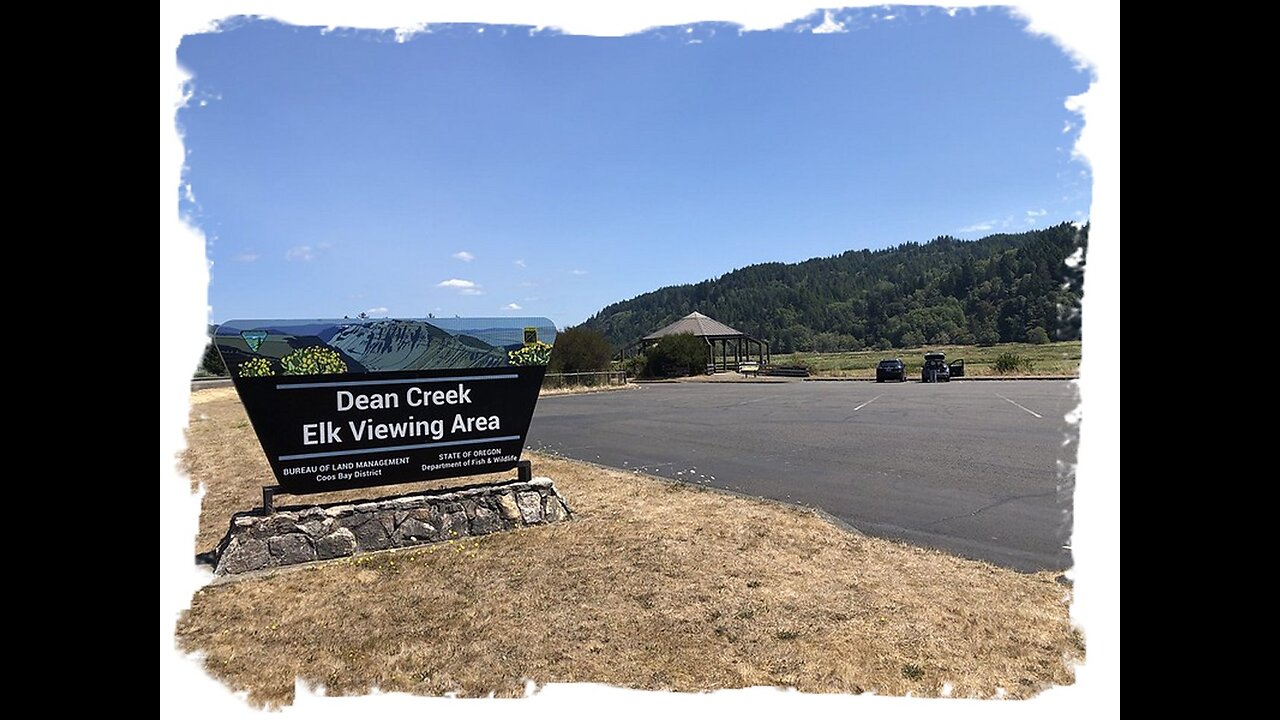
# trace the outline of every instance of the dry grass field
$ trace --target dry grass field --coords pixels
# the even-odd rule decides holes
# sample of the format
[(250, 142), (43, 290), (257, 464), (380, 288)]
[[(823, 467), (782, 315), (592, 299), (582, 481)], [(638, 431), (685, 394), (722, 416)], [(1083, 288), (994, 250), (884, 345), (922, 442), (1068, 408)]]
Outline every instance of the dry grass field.
[(876, 365), (881, 359), (901, 358), (907, 366), (908, 377), (919, 380), (924, 352), (944, 352), (948, 360), (965, 359), (966, 377), (1000, 376), (996, 361), (1001, 355), (1008, 354), (1018, 357), (1024, 362), (1019, 368), (1006, 374), (1026, 377), (1045, 376), (1078, 376), (1082, 353), (1081, 341), (1067, 341), (1038, 345), (1019, 343), (1008, 343), (991, 346), (959, 346), (951, 345), (931, 346), (911, 349), (869, 350), (850, 352), (774, 354), (772, 362), (779, 365), (804, 365), (815, 376), (824, 377), (874, 378)]
[[(1069, 590), (1049, 573), (1021, 574), (988, 564), (846, 532), (808, 511), (585, 464), (533, 455), (535, 474), (551, 477), (576, 514), (571, 522), (303, 566), (210, 585), (198, 591), (176, 629), (179, 648), (199, 653), (208, 672), (255, 704), (274, 706), (291, 702), (296, 678), (330, 694), (359, 694), (372, 690), (475, 696), (524, 694), (526, 683), (594, 682), (656, 690), (695, 691), (761, 685), (794, 686), (800, 691), (1025, 698), (1053, 685), (1073, 683), (1073, 663), (1084, 660), (1083, 640), (1069, 623)], [(206, 488), (195, 552), (213, 550), (233, 513), (257, 506), (271, 474), (232, 388), (193, 392), (189, 449), (182, 461), (196, 484)], [(413, 485), (317, 496), (322, 502), (407, 492)]]

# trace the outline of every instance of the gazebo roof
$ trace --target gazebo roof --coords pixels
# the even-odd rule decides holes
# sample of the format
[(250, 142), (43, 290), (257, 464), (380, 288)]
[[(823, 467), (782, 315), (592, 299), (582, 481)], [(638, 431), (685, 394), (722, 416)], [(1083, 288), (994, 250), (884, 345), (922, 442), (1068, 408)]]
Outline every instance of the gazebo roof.
[(699, 337), (718, 338), (741, 337), (750, 337), (745, 334), (696, 311), (666, 326), (647, 335), (642, 340), (653, 340), (674, 334), (689, 333)]

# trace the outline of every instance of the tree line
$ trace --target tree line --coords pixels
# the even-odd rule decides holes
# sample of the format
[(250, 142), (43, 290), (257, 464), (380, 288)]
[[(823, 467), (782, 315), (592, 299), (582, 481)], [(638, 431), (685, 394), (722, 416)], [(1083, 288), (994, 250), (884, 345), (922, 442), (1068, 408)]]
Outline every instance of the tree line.
[(926, 344), (985, 344), (1079, 339), (1084, 256), (1089, 227), (1063, 223), (1050, 228), (1014, 234), (998, 234), (968, 242), (944, 235), (924, 244), (912, 242), (881, 250), (860, 250), (791, 264), (771, 263), (752, 265), (700, 283), (666, 287), (605, 307), (578, 327), (601, 333), (613, 347), (621, 347), (696, 310), (751, 335), (770, 341), (772, 352), (859, 350), (865, 348), (915, 347)]

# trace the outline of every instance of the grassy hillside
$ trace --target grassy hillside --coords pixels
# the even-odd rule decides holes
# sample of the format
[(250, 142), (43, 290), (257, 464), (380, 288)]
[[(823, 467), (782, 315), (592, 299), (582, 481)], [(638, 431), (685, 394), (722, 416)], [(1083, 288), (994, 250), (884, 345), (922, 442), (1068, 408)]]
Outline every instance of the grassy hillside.
[(750, 266), (695, 284), (665, 287), (604, 308), (585, 322), (584, 327), (601, 332), (617, 348), (696, 310), (752, 335), (769, 340), (775, 352), (819, 351), (826, 352), (880, 348), (1079, 339), (1083, 255), (1089, 228), (1064, 224), (1027, 233), (994, 235), (972, 242), (944, 236), (927, 243), (908, 243), (879, 251), (860, 250), (792, 264), (770, 263)]

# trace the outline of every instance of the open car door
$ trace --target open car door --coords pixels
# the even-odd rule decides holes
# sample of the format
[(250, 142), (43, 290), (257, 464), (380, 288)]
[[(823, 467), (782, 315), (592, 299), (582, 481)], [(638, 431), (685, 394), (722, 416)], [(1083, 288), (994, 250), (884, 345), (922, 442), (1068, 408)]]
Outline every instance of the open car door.
[(965, 373), (964, 364), (964, 359), (958, 359), (949, 363), (950, 378), (964, 377)]

